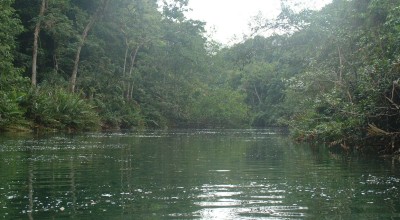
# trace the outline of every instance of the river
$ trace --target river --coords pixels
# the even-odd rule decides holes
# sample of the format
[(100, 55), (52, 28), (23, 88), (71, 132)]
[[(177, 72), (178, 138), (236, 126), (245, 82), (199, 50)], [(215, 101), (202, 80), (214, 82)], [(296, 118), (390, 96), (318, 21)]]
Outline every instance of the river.
[(29, 135), (12, 136), (4, 135), (0, 137), (0, 219), (184, 219), (389, 219), (400, 218), (400, 166), (398, 160), (369, 156), (334, 154), (324, 147), (314, 147), (292, 143), (286, 134), (272, 129), (259, 130), (186, 130), (104, 133)]

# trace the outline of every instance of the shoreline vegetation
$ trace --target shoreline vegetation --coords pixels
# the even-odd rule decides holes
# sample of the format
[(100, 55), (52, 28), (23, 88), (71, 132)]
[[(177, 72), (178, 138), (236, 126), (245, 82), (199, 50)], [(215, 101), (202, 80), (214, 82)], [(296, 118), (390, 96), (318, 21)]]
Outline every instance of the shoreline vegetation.
[[(367, 151), (384, 155), (400, 155), (400, 0), (334, 0), (319, 11), (305, 9), (300, 11), (283, 0), (281, 13), (274, 19), (255, 18), (250, 26), (255, 35), (228, 47), (209, 40), (205, 37), (204, 22), (186, 19), (187, 1), (181, 0), (166, 1), (162, 6), (154, 0), (92, 0), (78, 1), (68, 0), (50, 1), (2, 0), (0, 7), (0, 132), (44, 130), (73, 131), (104, 130), (141, 128), (208, 127), (234, 128), (279, 126), (289, 128), (295, 141), (324, 143), (333, 148), (339, 148), (346, 151)], [(267, 36), (256, 35), (264, 32), (272, 33)]]

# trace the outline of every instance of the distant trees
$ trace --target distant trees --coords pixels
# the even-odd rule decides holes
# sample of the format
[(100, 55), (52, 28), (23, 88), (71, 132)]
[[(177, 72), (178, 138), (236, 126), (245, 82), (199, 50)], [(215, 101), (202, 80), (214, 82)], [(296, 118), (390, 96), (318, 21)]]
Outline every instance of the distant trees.
[[(302, 74), (291, 78), (292, 85), (288, 87), (289, 94), (304, 94), (308, 101), (297, 104), (305, 109), (293, 115), (289, 123), (298, 133), (299, 137), (307, 139), (314, 138), (326, 140), (346, 148), (356, 145), (361, 148), (368, 143), (375, 143), (376, 147), (389, 153), (397, 151), (399, 147), (394, 147), (399, 140), (397, 136), (400, 127), (399, 120), (399, 112), (394, 107), (398, 101), (393, 101), (398, 94), (393, 82), (397, 80), (400, 74), (395, 64), (399, 58), (397, 54), (400, 45), (391, 37), (398, 34), (398, 28), (392, 23), (390, 18), (397, 13), (400, 1), (363, 1), (335, 1), (320, 12), (316, 14), (314, 20), (305, 31), (310, 32), (309, 39), (319, 33), (317, 44), (310, 44), (318, 49), (312, 58), (313, 61)], [(293, 86), (303, 84), (302, 90)]]
[[(151, 127), (184, 126), (190, 124), (198, 126), (242, 126), (247, 116), (246, 108), (241, 101), (242, 95), (228, 88), (220, 90), (215, 89), (212, 74), (217, 74), (210, 65), (214, 58), (205, 47), (207, 42), (204, 36), (204, 23), (186, 19), (184, 13), (187, 9), (187, 1), (176, 0), (163, 2), (162, 7), (154, 0), (77, 1), (73, 0), (50, 1), (44, 0), (30, 1), (16, 0), (1, 2), (5, 12), (1, 15), (8, 20), (1, 23), (6, 31), (12, 26), (18, 27), (6, 33), (13, 37), (6, 44), (13, 55), (7, 62), (10, 71), (31, 78), (32, 89), (26, 86), (8, 86), (5, 90), (23, 92), (18, 88), (24, 88), (23, 95), (18, 102), (14, 102), (16, 108), (20, 108), (19, 118), (26, 119), (30, 127), (76, 130), (94, 128), (96, 123), (105, 128), (129, 128), (143, 126)], [(207, 107), (207, 117), (198, 113), (200, 107)], [(214, 104), (205, 106), (196, 105), (200, 100)], [(240, 106), (239, 112), (223, 106)], [(210, 100), (216, 97), (223, 100), (219, 103)], [(232, 113), (226, 114), (223, 109), (229, 109)], [(234, 114), (236, 119), (231, 118), (228, 114)], [(0, 85), (5, 88), (5, 82)]]
[(398, 66), (400, 45), (398, 40), (399, 32), (399, 1), (355, 1), (335, 0), (320, 11), (304, 11), (298, 12), (285, 8), (276, 20), (269, 20), (258, 25), (254, 30), (271, 29), (282, 35), (250, 39), (229, 49), (225, 60), (233, 64), (236, 78), (233, 83), (247, 94), (247, 101), (254, 114), (253, 125), (264, 125), (284, 124), (290, 126), (297, 140), (308, 140), (328, 142), (333, 146), (340, 146), (346, 149), (353, 147), (364, 149), (369, 145), (385, 153), (399, 152), (399, 136), (400, 122), (398, 81), (400, 74)]
[(156, 0), (89, 0), (85, 1), (73, 0), (46, 1), (5, 0), (0, 3), (0, 25), (0, 129), (5, 130), (21, 126), (75, 130), (89, 129), (97, 127), (116, 128), (190, 126), (203, 127), (278, 126), (289, 126), (298, 140), (322, 141), (348, 149), (353, 145), (363, 150), (367, 143), (386, 153), (399, 152), (400, 104), (399, 88), (400, 68), (400, 13), (399, 0), (388, 0), (380, 1), (336, 0), (319, 11), (297, 11), (284, 4), (280, 15), (274, 20), (259, 21), (253, 28), (255, 32), (266, 30), (274, 34), (268, 37), (257, 36), (227, 48), (221, 48), (204, 38), (204, 23), (187, 19), (184, 13), (187, 9), (187, 0), (164, 1), (161, 7)]

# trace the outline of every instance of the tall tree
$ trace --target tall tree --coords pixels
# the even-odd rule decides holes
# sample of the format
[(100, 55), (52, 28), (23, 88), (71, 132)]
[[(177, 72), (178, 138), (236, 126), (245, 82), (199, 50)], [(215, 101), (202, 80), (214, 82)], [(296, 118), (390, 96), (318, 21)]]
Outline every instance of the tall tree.
[(41, 3), (39, 15), (35, 25), (34, 34), (33, 48), (32, 63), (32, 69), (31, 82), (32, 86), (36, 86), (37, 82), (37, 66), (38, 46), (38, 42), (41, 26), (42, 20), (45, 13), (46, 7), (46, 0), (41, 0)]
[(83, 31), (79, 40), (79, 43), (76, 52), (73, 66), (73, 70), (70, 79), (70, 92), (74, 93), (75, 89), (76, 83), (79, 64), (80, 60), (80, 56), (83, 45), (84, 46), (85, 42), (90, 30), (91, 30), (96, 21), (100, 18), (101, 18), (102, 14), (105, 10), (109, 2), (109, 0), (103, 0), (96, 10), (91, 16)]
[(131, 100), (133, 97), (134, 84), (133, 79), (133, 73), (140, 49), (161, 40), (161, 32), (160, 28), (161, 24), (161, 15), (157, 10), (157, 5), (155, 1), (151, 0), (140, 0), (138, 1), (130, 2), (127, 6), (121, 10), (123, 16), (120, 16), (120, 20), (118, 22), (120, 25), (120, 30), (123, 34), (125, 49), (123, 71), (122, 76), (123, 76), (122, 80), (124, 91), (124, 95), (127, 100)]

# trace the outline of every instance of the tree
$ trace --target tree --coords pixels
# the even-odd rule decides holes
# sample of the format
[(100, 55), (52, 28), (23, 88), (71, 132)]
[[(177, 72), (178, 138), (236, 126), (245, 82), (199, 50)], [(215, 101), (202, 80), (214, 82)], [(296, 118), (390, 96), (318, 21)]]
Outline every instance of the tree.
[[(386, 153), (392, 153), (397, 151), (398, 133), (399, 126), (397, 106), (399, 102), (397, 98), (398, 90), (396, 82), (400, 70), (396, 66), (397, 55), (399, 48), (394, 36), (398, 34), (398, 25), (392, 19), (398, 12), (398, 1), (364, 1), (334, 1), (315, 16), (308, 28), (300, 32), (318, 33), (318, 40), (312, 41), (307, 48), (318, 48), (314, 53), (312, 60), (300, 75), (291, 78), (288, 82), (287, 97), (287, 104), (291, 106), (297, 106), (297, 110), (292, 112), (289, 124), (295, 129), (300, 139), (314, 139), (328, 141), (333, 145), (337, 145), (349, 149), (356, 146), (362, 149), (367, 143)], [(307, 35), (312, 39), (311, 35)]]
[[(187, 19), (184, 13), (187, 9), (187, 0), (164, 1), (161, 12), (157, 0), (105, 0), (99, 1), (91, 0), (83, 1), (69, 0), (47, 1), (30, 1), (16, 0), (13, 5), (21, 18), (22, 23), (26, 31), (18, 36), (18, 53), (14, 62), (18, 67), (26, 67), (25, 76), (32, 76), (31, 83), (38, 86), (19, 103), (14, 102), (17, 107), (22, 107), (27, 110), (23, 115), (38, 127), (79, 130), (94, 126), (97, 121), (97, 113), (101, 118), (103, 127), (118, 127), (127, 128), (144, 125), (161, 127), (180, 125), (201, 121), (220, 121), (229, 122), (227, 114), (235, 118), (236, 124), (240, 124), (246, 116), (246, 106), (241, 103), (244, 96), (235, 90), (224, 76), (229, 75), (221, 59), (217, 62), (216, 52), (211, 52), (207, 47), (208, 42), (204, 36), (204, 23)], [(203, 120), (197, 110), (202, 106), (207, 106), (207, 118)], [(219, 105), (214, 96), (220, 101), (229, 101), (224, 105)], [(227, 108), (225, 106), (238, 106), (238, 110)], [(79, 94), (67, 94), (66, 90), (72, 93), (79, 89)], [(201, 103), (205, 105), (195, 105)]]
[(73, 93), (75, 91), (78, 69), (80, 58), (82, 48), (84, 45), (89, 32), (92, 28), (95, 23), (102, 15), (109, 2), (109, 0), (103, 0), (96, 10), (90, 17), (88, 22), (85, 27), (79, 40), (78, 46), (76, 50), (76, 53), (73, 66), (73, 70), (70, 79), (70, 91)]
[(0, 76), (5, 77), (10, 74), (16, 71), (13, 64), (16, 46), (16, 42), (15, 38), (22, 30), (21, 22), (17, 16), (14, 9), (11, 6), (13, 2), (12, 0), (3, 0), (0, 5), (0, 47)]
[(152, 1), (143, 0), (129, 3), (127, 6), (122, 8), (122, 12), (123, 16), (119, 17), (120, 30), (123, 34), (125, 46), (125, 51), (122, 77), (122, 81), (124, 89), (124, 95), (127, 100), (131, 100), (133, 97), (134, 84), (133, 79), (133, 74), (136, 60), (138, 56), (139, 50), (151, 44), (161, 40), (160, 31), (161, 33), (160, 27), (161, 15), (157, 10), (156, 2)]
[(0, 130), (7, 130), (13, 127), (17, 127), (22, 124), (25, 124), (24, 117), (25, 110), (21, 108), (19, 104), (22, 98), (26, 95), (27, 89), (26, 80), (20, 75), (21, 69), (15, 67), (13, 63), (16, 54), (15, 51), (17, 43), (16, 41), (16, 37), (22, 30), (21, 22), (17, 16), (14, 9), (11, 6), (13, 1), (9, 0), (1, 1), (0, 8)]
[(34, 34), (33, 48), (32, 63), (32, 71), (31, 82), (32, 86), (36, 86), (37, 82), (37, 66), (38, 46), (38, 40), (41, 27), (41, 22), (43, 18), (46, 8), (46, 0), (41, 0), (41, 3), (39, 15), (35, 25)]

